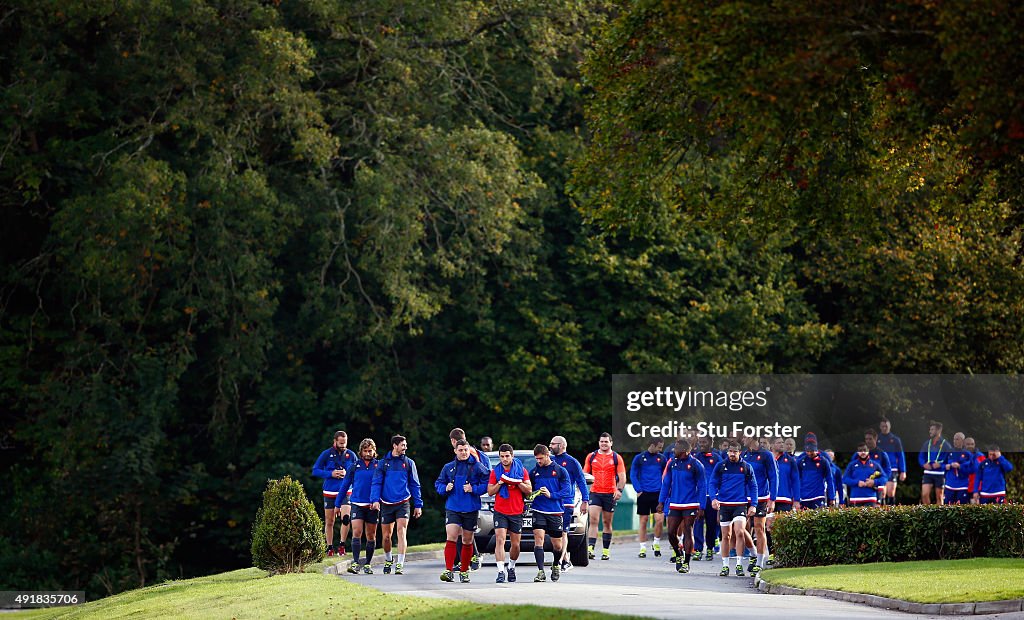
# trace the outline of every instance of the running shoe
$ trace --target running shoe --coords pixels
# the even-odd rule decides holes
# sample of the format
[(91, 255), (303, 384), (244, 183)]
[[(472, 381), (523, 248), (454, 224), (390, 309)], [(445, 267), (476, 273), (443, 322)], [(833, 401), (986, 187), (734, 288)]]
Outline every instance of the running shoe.
[(534, 579), (534, 582), (544, 582), (547, 580), (545, 572), (542, 570), (540, 570)]
[(463, 571), (459, 573), (459, 578), (461, 583), (470, 583), (470, 573), (467, 571)]
[(374, 574), (373, 570), (372, 569), (368, 563), (362, 566), (362, 572), (365, 574), (370, 575)]
[(450, 582), (448, 583), (454, 582), (454, 575), (452, 570), (446, 570), (440, 574), (440, 580), (444, 582)]
[(646, 558), (647, 554), (646, 549), (643, 548), (639, 551), (638, 556), (640, 558)]
[(677, 565), (677, 572), (685, 574), (690, 572), (690, 567), (689, 563), (683, 562), (678, 564)]
[(588, 545), (588, 558), (591, 559), (595, 559), (595, 550), (593, 545)]
[(723, 566), (720, 572), (719, 573), (720, 576), (724, 577), (728, 577), (729, 575), (729, 570), (728, 566)]
[(751, 576), (755, 575), (760, 572), (762, 571), (761, 567), (760, 567), (755, 564), (751, 567), (748, 567), (748, 571), (751, 575)]
[(560, 566), (556, 563), (552, 565), (551, 574), (551, 581), (554, 582), (558, 581), (560, 577)]
[(714, 551), (710, 549), (707, 549), (705, 553), (705, 559), (708, 561), (712, 561), (714, 558)]
[(675, 552), (669, 560), (670, 563), (677, 563), (680, 558), (679, 554)]
[(495, 583), (504, 583), (506, 582), (506, 578), (505, 573), (504, 571), (498, 571)]
[(566, 560), (561, 563), (561, 571), (563, 572), (567, 572), (571, 570), (572, 570), (573, 566), (571, 562), (568, 560)]
[(347, 572), (351, 574), (358, 574), (359, 572), (359, 565), (354, 562), (347, 567)]
[(767, 559), (766, 561), (766, 565), (769, 566), (773, 566), (775, 562), (774, 558), (774, 554), (770, 554)]
[(383, 573), (386, 574), (391, 574), (392, 570), (393, 562), (393, 560), (387, 560), (384, 562), (383, 569)]
[(606, 548), (602, 550), (602, 555), (601, 559), (604, 560), (610, 560), (610, 550)]
[(475, 571), (479, 569), (481, 564), (481, 560), (478, 554), (473, 554), (470, 561), (470, 569)]
[(337, 546), (337, 550), (336, 552), (338, 556), (342, 556), (346, 555), (346, 549), (344, 544), (343, 543)]
[(653, 550), (655, 558), (656, 557), (661, 557), (662, 555), (659, 544), (655, 543), (653, 546)]
[(516, 582), (516, 573), (514, 567), (509, 567), (507, 571), (507, 580), (510, 584)]
[(332, 557), (336, 554), (335, 553), (333, 546), (328, 546), (326, 552), (326, 557)]
[(754, 569), (756, 566), (756, 562), (754, 558), (751, 558), (750, 562), (748, 564), (746, 569), (748, 573), (754, 574)]
[(745, 577), (744, 570), (741, 564), (736, 565), (735, 574), (738, 577)]
[(395, 566), (395, 570), (394, 574), (397, 575), (403, 575), (403, 564), (401, 563), (396, 563)]

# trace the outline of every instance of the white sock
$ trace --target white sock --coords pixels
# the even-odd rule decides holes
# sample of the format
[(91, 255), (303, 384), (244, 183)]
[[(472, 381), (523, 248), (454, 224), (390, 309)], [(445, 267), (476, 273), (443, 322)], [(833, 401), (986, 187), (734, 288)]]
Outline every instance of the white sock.
[(728, 561), (728, 565), (731, 572), (735, 569), (737, 560), (741, 558), (735, 557), (729, 557)]
[(766, 554), (762, 554), (760, 553), (758, 554), (757, 555), (757, 566), (764, 568), (765, 564)]
[(388, 561), (392, 561), (393, 557), (391, 552), (389, 551), (385, 551), (384, 556), (385, 554), (385, 560)]
[(404, 566), (405, 560), (405, 554), (399, 554), (397, 563), (399, 564), (403, 564)]
[(656, 548), (660, 547), (660, 538), (657, 537), (653, 539), (653, 544)]
[(723, 567), (727, 567), (729, 565), (728, 562), (728, 554), (724, 553), (722, 555), (722, 563)]
[(513, 568), (514, 570), (516, 561), (511, 559), (510, 559), (508, 563), (507, 563), (509, 568)]
[(640, 550), (642, 551), (646, 551), (646, 543), (642, 542), (641, 544), (640, 542)]

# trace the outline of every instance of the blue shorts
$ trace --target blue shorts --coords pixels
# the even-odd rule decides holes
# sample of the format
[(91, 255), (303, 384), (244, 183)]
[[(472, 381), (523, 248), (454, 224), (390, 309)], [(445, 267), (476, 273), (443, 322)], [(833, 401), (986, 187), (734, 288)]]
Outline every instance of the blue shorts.
[(561, 538), (562, 535), (561, 520), (557, 514), (550, 514), (532, 511), (532, 528), (535, 530), (539, 529), (543, 530), (552, 538)]
[(951, 490), (947, 489), (944, 493), (944, 504), (948, 505), (961, 504), (970, 504), (971, 496), (968, 490)]
[(801, 502), (801, 507), (805, 510), (822, 508), (827, 506), (827, 500), (820, 498), (818, 499), (810, 500)]
[(494, 529), (505, 529), (514, 534), (521, 534), (523, 527), (523, 515), (506, 515), (495, 511), (494, 516)]
[(380, 510), (372, 510), (370, 506), (363, 506), (353, 505), (352, 509), (351, 520), (363, 520), (365, 523), (374, 524), (378, 523), (380, 515)]
[(999, 496), (991, 497), (979, 496), (979, 503), (984, 505), (985, 504), (1005, 504), (1006, 496)]
[(446, 510), (446, 525), (452, 524), (459, 525), (463, 530), (470, 531), (475, 531), (477, 526), (478, 511), (466, 512), (462, 512)]

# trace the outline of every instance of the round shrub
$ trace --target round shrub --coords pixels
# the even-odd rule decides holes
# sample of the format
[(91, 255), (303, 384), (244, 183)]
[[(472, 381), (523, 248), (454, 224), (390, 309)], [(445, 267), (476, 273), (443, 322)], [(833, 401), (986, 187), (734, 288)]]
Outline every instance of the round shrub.
[(253, 536), (251, 549), (254, 566), (275, 573), (301, 572), (306, 565), (321, 561), (325, 554), (324, 524), (313, 505), (308, 499), (300, 483), (287, 476), (279, 480), (269, 480), (263, 496), (263, 503), (257, 514), (253, 528)]

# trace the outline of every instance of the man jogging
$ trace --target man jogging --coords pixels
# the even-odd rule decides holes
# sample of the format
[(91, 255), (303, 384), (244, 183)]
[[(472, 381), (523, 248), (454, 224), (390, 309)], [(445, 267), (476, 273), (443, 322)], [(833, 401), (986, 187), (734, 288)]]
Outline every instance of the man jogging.
[[(612, 526), (615, 507), (622, 494), (626, 481), (625, 467), (621, 456), (612, 450), (612, 436), (606, 432), (600, 435), (598, 450), (590, 453), (586, 458), (584, 465), (584, 472), (593, 474), (594, 478), (589, 509), (590, 531), (596, 533), (600, 521), (604, 522), (602, 539), (603, 547), (601, 560), (610, 560), (610, 546), (612, 539)], [(588, 553), (591, 560), (595, 557), (596, 537), (588, 537)]]
[[(741, 557), (745, 538), (745, 527), (747, 518), (755, 514), (758, 497), (758, 491), (753, 471), (749, 465), (740, 458), (741, 451), (739, 443), (734, 441), (727, 445), (727, 459), (717, 465), (711, 477), (709, 493), (712, 498), (712, 507), (718, 511), (722, 534), (721, 553), (723, 566), (719, 576), (728, 576), (734, 566), (736, 576), (744, 576), (742, 564), (736, 566), (736, 561)], [(735, 548), (736, 557), (730, 557), (729, 548)]]
[(878, 447), (885, 452), (889, 460), (890, 468), (890, 476), (885, 488), (884, 504), (895, 505), (895, 498), (897, 483), (905, 481), (906, 477), (906, 462), (904, 450), (901, 439), (891, 432), (891, 422), (883, 416), (879, 424), (880, 433), (878, 437)]
[[(393, 568), (396, 575), (402, 575), (407, 545), (407, 530), (410, 513), (410, 501), (412, 505), (412, 518), (419, 518), (422, 513), (423, 503), (419, 478), (415, 462), (406, 455), (408, 445), (405, 436), (397, 435), (391, 438), (392, 448), (379, 462), (372, 482), (371, 493), (372, 510), (380, 510), (385, 561), (383, 569), (384, 574), (390, 574)], [(396, 534), (398, 543), (398, 557), (395, 563), (391, 552), (393, 530)]]
[(531, 503), (534, 539), (534, 555), (539, 572), (533, 581), (540, 582), (546, 581), (544, 569), (544, 552), (545, 534), (550, 537), (553, 553), (551, 580), (556, 582), (560, 576), (560, 558), (562, 546), (562, 516), (564, 503), (572, 497), (573, 491), (572, 481), (564, 468), (551, 460), (549, 449), (541, 444), (536, 444), (534, 451), (537, 463), (530, 473), (534, 498)]
[(747, 438), (747, 450), (741, 455), (741, 459), (748, 463), (753, 470), (759, 495), (753, 522), (753, 534), (756, 538), (756, 562), (752, 557), (747, 570), (752, 574), (756, 574), (765, 568), (768, 552), (766, 525), (766, 518), (768, 514), (774, 511), (774, 506), (778, 491), (778, 473), (776, 461), (772, 453), (761, 448), (758, 437)]
[[(361, 571), (366, 574), (373, 574), (370, 564), (375, 548), (377, 523), (379, 519), (379, 511), (371, 509), (371, 494), (372, 482), (378, 465), (375, 442), (367, 437), (359, 443), (359, 459), (348, 471), (343, 481), (336, 499), (336, 510), (340, 510), (342, 498), (351, 490), (350, 498), (351, 510), (352, 542), (353, 559), (347, 571), (356, 575)], [(366, 560), (360, 567), (360, 554), (364, 532), (366, 537)]]
[[(495, 545), (495, 554), (498, 571), (496, 583), (507, 582), (516, 582), (515, 564), (519, 557), (523, 522), (524, 495), (532, 493), (532, 484), (520, 460), (515, 458), (513, 448), (510, 444), (500, 444), (499, 449), (499, 462), (490, 472), (487, 489), (488, 494), (495, 497), (494, 509)], [(510, 540), (509, 560), (505, 561), (505, 545), (506, 535)]]
[[(574, 485), (579, 491), (581, 495), (580, 520), (589, 519), (589, 505), (590, 493), (581, 463), (567, 452), (567, 440), (562, 436), (554, 436), (549, 443), (551, 459), (566, 469)], [(563, 505), (563, 524), (561, 570), (563, 572), (570, 570), (573, 566), (568, 558), (568, 531), (571, 526), (574, 507), (574, 495), (570, 493), (569, 500)]]
[(454, 582), (453, 571), (456, 559), (456, 540), (461, 536), (463, 544), (459, 577), (462, 583), (470, 583), (469, 566), (473, 548), (471, 542), (476, 526), (481, 504), (480, 495), (488, 490), (488, 470), (477, 459), (470, 455), (470, 445), (465, 439), (457, 441), (455, 449), (456, 459), (443, 466), (435, 482), (435, 490), (440, 496), (445, 497), (446, 521), (445, 570), (440, 577), (441, 581)]
[(848, 502), (850, 506), (863, 507), (869, 507), (878, 506), (877, 488), (883, 487), (888, 478), (887, 469), (875, 460), (871, 459), (866, 442), (861, 442), (857, 447), (856, 455), (847, 466), (841, 480), (849, 489)]
[(944, 503), (948, 505), (959, 504), (971, 504), (970, 483), (970, 476), (975, 472), (977, 462), (973, 453), (965, 448), (965, 434), (958, 432), (953, 436), (953, 449), (945, 466), (944, 494)]
[[(694, 548), (693, 529), (694, 522), (703, 512), (702, 508), (708, 494), (705, 472), (702, 463), (690, 454), (691, 446), (689, 440), (682, 439), (675, 441), (675, 455), (665, 472), (660, 491), (656, 509), (659, 513), (664, 509), (667, 515), (669, 540), (676, 557), (676, 570), (680, 573), (688, 573)], [(681, 526), (683, 533), (683, 544), (680, 552), (679, 538), (677, 532)]]
[[(469, 448), (470, 454), (481, 463), (485, 470), (489, 471), (491, 467), (489, 459), (483, 452), (470, 445)], [(467, 435), (463, 429), (456, 427), (451, 430), (449, 435), (451, 444), (454, 450), (458, 441), (462, 441), (467, 440)], [(476, 548), (475, 538), (471, 537), (471, 549), (472, 547), (470, 566), (472, 570), (477, 570), (480, 565), (480, 559), (479, 554)], [(463, 541), (462, 537), (458, 537), (456, 545), (457, 553), (457, 557), (461, 557)]]
[(935, 491), (935, 504), (939, 505), (943, 504), (943, 492), (945, 477), (945, 467), (953, 447), (942, 437), (943, 423), (934, 420), (929, 422), (929, 438), (921, 447), (918, 460), (924, 471), (921, 486), (921, 503), (927, 505), (932, 503), (932, 489)]
[[(351, 450), (347, 448), (347, 432), (338, 430), (334, 435), (333, 445), (321, 453), (312, 468), (312, 475), (323, 479), (322, 493), (325, 519), (325, 535), (327, 546), (327, 557), (345, 554), (344, 543), (347, 537), (350, 518), (350, 507), (347, 495), (339, 499), (338, 495), (342, 482), (348, 471), (358, 461), (358, 456)], [(342, 521), (339, 545), (333, 545), (334, 526), (336, 515), (340, 515)], [(336, 510), (336, 505), (340, 505), (340, 510)]]
[[(711, 499), (709, 495), (702, 506), (702, 514), (698, 515), (694, 525), (695, 548), (698, 552), (696, 559), (700, 560), (699, 551), (704, 550), (706, 561), (713, 561), (715, 541), (719, 538), (719, 525), (717, 512), (711, 505)], [(704, 467), (706, 488), (710, 488), (708, 482), (717, 464), (726, 458), (714, 449), (711, 437), (704, 436), (697, 440), (698, 445), (692, 454)]]
[(637, 493), (636, 510), (639, 517), (638, 537), (640, 546), (638, 556), (645, 559), (647, 555), (646, 541), (649, 516), (654, 515), (653, 551), (655, 557), (661, 557), (660, 542), (665, 514), (656, 509), (659, 502), (658, 496), (662, 488), (662, 476), (667, 460), (661, 451), (664, 444), (663, 440), (651, 438), (647, 450), (636, 455), (631, 464), (630, 476), (634, 489)]

